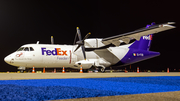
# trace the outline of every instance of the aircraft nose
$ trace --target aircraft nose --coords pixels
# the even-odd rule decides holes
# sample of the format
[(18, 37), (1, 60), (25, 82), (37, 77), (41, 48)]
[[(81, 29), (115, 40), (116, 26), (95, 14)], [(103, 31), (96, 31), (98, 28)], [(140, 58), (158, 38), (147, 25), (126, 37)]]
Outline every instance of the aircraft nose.
[(7, 55), (4, 59), (4, 60), (6, 63), (10, 62), (10, 60)]
[(4, 59), (5, 62), (9, 64), (10, 62), (11, 64), (11, 57), (10, 56), (6, 56)]

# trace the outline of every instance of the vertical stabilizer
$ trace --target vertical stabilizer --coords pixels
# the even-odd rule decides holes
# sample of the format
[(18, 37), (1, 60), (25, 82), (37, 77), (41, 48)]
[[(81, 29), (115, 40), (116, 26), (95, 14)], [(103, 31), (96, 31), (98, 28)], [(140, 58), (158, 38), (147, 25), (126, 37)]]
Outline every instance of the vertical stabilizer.
[(139, 41), (137, 40), (128, 48), (132, 48), (141, 50), (145, 50), (149, 51), (149, 50), (151, 43), (152, 39), (152, 35), (147, 35), (149, 36), (142, 36)]

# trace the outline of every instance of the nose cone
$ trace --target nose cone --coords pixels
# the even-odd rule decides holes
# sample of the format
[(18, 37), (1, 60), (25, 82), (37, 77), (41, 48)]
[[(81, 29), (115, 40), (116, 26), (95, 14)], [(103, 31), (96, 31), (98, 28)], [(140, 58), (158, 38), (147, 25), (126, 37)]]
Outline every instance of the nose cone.
[(9, 56), (6, 56), (4, 59), (4, 60), (6, 63), (10, 63), (10, 59)]
[(15, 60), (9, 55), (5, 57), (4, 60), (5, 62), (9, 64), (14, 63), (11, 61)]

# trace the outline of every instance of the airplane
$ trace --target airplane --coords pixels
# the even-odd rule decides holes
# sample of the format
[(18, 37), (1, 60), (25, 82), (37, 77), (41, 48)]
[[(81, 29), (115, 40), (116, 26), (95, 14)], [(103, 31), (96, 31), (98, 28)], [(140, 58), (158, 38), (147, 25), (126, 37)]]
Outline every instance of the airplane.
[[(16, 51), (12, 53), (4, 58), (4, 61), (10, 65), (18, 67), (19, 70), (24, 70), (28, 68), (33, 68), (33, 66), (36, 68), (62, 68), (63, 66), (66, 68), (80, 69), (81, 64), (83, 68), (83, 70), (87, 70), (93, 67), (100, 70), (101, 72), (105, 72), (106, 67), (119, 67), (132, 64), (138, 62), (151, 58), (161, 55), (160, 54), (159, 52), (154, 52), (149, 50), (150, 48), (151, 43), (153, 34), (168, 30), (175, 28), (175, 26), (171, 25), (176, 23), (174, 22), (170, 22), (159, 24), (155, 24), (154, 22), (150, 24), (152, 25), (147, 25), (147, 26), (140, 29), (134, 31), (105, 38), (88, 38), (91, 34), (92, 33), (88, 33), (82, 40), (81, 33), (79, 27), (77, 27), (77, 31), (74, 42), (74, 45), (62, 45), (54, 44), (54, 40), (52, 36), (51, 39), (51, 44), (39, 44), (39, 40), (36, 44), (27, 44), (22, 46)], [(77, 35), (80, 41), (76, 41)]]

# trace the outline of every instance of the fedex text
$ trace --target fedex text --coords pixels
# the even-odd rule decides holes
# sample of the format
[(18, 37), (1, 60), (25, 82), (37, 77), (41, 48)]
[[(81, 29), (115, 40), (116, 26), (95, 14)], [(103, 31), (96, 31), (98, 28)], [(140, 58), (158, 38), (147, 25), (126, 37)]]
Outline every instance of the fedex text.
[(148, 35), (150, 36), (143, 36), (143, 39), (148, 40), (152, 40), (152, 35)]
[(46, 55), (56, 55), (63, 56), (67, 56), (67, 50), (61, 50), (61, 48), (56, 48), (53, 50), (48, 50), (45, 48), (41, 48), (42, 52), (42, 55), (45, 55), (46, 52)]

